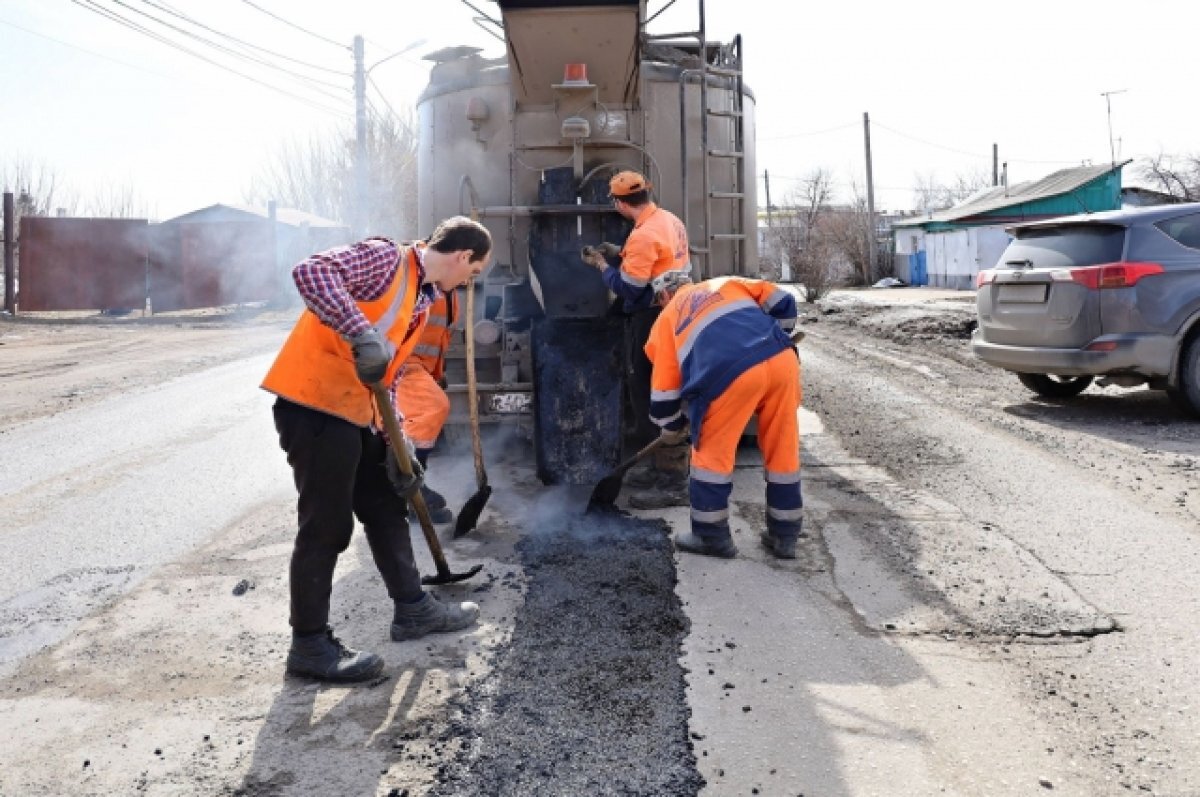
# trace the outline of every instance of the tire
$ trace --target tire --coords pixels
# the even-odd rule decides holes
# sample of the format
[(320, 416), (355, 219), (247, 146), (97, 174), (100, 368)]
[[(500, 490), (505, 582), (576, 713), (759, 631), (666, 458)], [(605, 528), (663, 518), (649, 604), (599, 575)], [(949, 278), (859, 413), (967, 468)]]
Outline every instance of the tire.
[(1194, 417), (1200, 417), (1200, 334), (1194, 334), (1184, 347), (1180, 357), (1177, 387), (1167, 389), (1168, 396), (1184, 413)]
[(1092, 382), (1094, 378), (1090, 376), (1060, 376), (1041, 374), (1018, 373), (1017, 377), (1023, 385), (1043, 398), (1061, 399), (1072, 398), (1083, 392)]

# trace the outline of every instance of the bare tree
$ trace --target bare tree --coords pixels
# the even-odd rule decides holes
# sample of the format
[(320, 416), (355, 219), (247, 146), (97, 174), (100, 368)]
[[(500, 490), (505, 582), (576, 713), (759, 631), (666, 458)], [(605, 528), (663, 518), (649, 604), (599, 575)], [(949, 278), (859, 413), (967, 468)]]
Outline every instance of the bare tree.
[(1137, 168), (1138, 175), (1159, 190), (1184, 201), (1195, 201), (1200, 198), (1200, 156), (1194, 153), (1181, 156), (1172, 156), (1160, 152), (1158, 155), (1146, 158)]
[(4, 192), (12, 192), (14, 196), (15, 214), (18, 220), (22, 216), (49, 216), (59, 209), (65, 209), (68, 214), (73, 213), (79, 204), (77, 194), (64, 187), (57, 173), (43, 162), (22, 158), (0, 165), (0, 185)]
[(823, 224), (832, 196), (832, 173), (819, 167), (801, 181), (800, 187), (789, 195), (783, 208), (776, 214), (776, 222), (769, 232), (768, 238), (769, 262), (782, 278), (786, 266), (791, 272), (791, 279), (803, 285), (803, 294), (806, 301), (813, 302), (825, 295), (833, 287), (832, 248)]
[[(354, 168), (355, 144), (353, 135), (338, 131), (327, 136), (283, 143), (273, 160), (253, 179), (245, 198), (251, 203), (264, 204), (270, 200), (335, 220), (348, 220), (354, 218), (355, 202)], [(388, 235), (402, 239), (416, 237), (416, 167), (417, 133), (413, 113), (409, 110), (404, 116), (372, 114), (368, 116), (367, 147), (371, 167), (368, 174), (369, 212), (367, 225), (371, 234)]]
[(972, 195), (992, 184), (988, 174), (981, 169), (970, 172), (957, 174), (948, 182), (941, 182), (934, 173), (916, 174), (914, 178), (913, 197), (915, 206), (920, 210), (926, 212), (945, 209), (961, 203)]
[(152, 209), (149, 202), (139, 195), (137, 189), (131, 181), (120, 183), (108, 183), (85, 204), (85, 212), (89, 215), (102, 218), (130, 218), (143, 219), (152, 217)]

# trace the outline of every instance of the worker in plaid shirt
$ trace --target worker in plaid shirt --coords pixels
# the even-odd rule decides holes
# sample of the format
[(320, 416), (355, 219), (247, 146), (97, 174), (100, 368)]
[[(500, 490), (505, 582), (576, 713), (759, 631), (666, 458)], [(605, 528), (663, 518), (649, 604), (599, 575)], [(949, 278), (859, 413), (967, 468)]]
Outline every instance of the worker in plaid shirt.
[[(372, 554), (394, 606), (391, 639), (398, 641), (467, 627), (476, 621), (480, 609), (473, 603), (444, 604), (423, 590), (411, 547), (406, 500), (422, 486), (422, 471), (407, 440), (387, 441), (369, 386), (383, 382), (393, 397), (404, 362), (416, 346), (428, 309), (443, 291), (451, 291), (482, 271), (491, 251), (491, 237), (485, 226), (461, 216), (443, 221), (424, 245), (402, 245), (385, 238), (373, 238), (313, 255), (295, 266), (292, 275), (306, 308), (262, 383), (263, 388), (277, 395), (273, 413), (280, 443), (292, 468), (298, 493), (299, 526), (290, 566), (290, 618), (293, 634), (286, 667), (290, 673), (329, 681), (358, 682), (373, 679), (385, 665), (380, 655), (346, 648), (329, 627), (330, 596), (337, 557), (348, 547), (356, 516), (362, 523)], [(397, 467), (389, 445), (414, 462), (413, 475), (406, 478)]]

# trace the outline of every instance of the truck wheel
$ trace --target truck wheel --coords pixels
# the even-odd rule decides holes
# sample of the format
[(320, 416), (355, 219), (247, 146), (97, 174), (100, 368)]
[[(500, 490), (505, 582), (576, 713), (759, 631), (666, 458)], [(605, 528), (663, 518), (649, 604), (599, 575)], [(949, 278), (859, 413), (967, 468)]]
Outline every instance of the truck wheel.
[(1194, 417), (1200, 417), (1200, 334), (1193, 334), (1190, 340), (1185, 346), (1180, 358), (1178, 386), (1167, 390), (1168, 396), (1184, 413)]
[(1040, 396), (1046, 398), (1062, 399), (1075, 397), (1084, 391), (1093, 381), (1093, 376), (1060, 376), (1041, 374), (1018, 373), (1017, 376), (1023, 385)]

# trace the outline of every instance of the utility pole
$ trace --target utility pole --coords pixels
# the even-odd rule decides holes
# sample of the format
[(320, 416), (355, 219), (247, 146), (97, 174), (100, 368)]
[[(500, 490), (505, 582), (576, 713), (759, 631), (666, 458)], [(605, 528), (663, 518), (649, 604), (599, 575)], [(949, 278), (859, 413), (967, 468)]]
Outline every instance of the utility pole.
[(14, 222), (15, 214), (13, 193), (6, 191), (3, 195), (3, 258), (4, 268), (5, 310), (12, 315), (16, 314), (15, 291), (15, 259)]
[(355, 212), (354, 227), (356, 236), (360, 238), (366, 235), (369, 217), (367, 184), (368, 168), (367, 130), (365, 97), (366, 75), (364, 64), (364, 38), (359, 35), (354, 38), (353, 48), (355, 68), (354, 73), (355, 116), (356, 130), (354, 172), (354, 208)]
[(994, 142), (993, 147), (993, 187), (999, 186), (999, 176), (998, 153), (998, 144)]
[(1101, 92), (1101, 96), (1105, 96), (1108, 125), (1108, 131), (1110, 146), (1110, 156), (1111, 164), (1115, 169), (1115, 152), (1113, 140), (1111, 116), (1111, 95), (1123, 93), (1128, 90), (1111, 90), (1113, 91)]
[(764, 178), (766, 201), (766, 209), (769, 230), (773, 225), (773, 211), (770, 196), (769, 171), (764, 170)]
[(868, 262), (869, 274), (863, 275), (869, 283), (877, 272), (876, 265), (876, 252), (877, 246), (876, 237), (873, 180), (872, 161), (870, 137), (869, 113), (863, 112), (866, 171), (867, 197), (868, 227), (867, 233), (868, 253)]
[[(764, 169), (764, 180), (766, 201), (767, 225), (768, 229), (764, 238), (764, 244), (771, 259), (774, 255), (771, 250), (774, 244), (772, 232), (773, 232), (773, 213), (770, 196), (769, 171)], [(780, 269), (779, 278), (782, 279), (783, 273), (781, 262)], [(772, 262), (769, 258), (767, 262)]]

